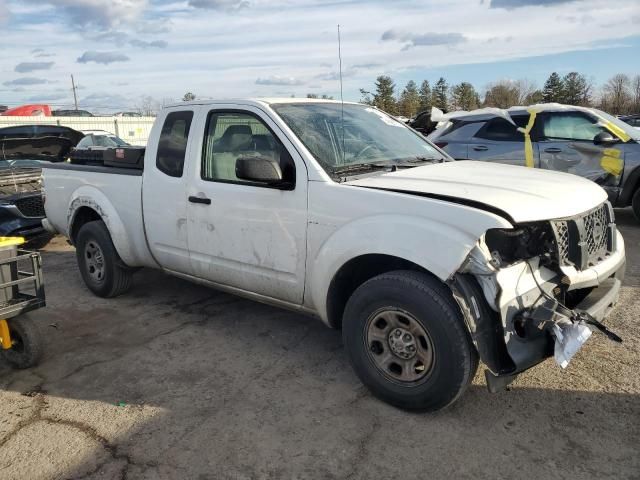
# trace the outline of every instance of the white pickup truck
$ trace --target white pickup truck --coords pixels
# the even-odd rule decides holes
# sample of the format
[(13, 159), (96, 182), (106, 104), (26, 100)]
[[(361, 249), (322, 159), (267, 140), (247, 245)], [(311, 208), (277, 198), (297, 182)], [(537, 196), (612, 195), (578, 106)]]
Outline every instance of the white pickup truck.
[[(352, 103), (290, 99), (185, 102), (162, 110), (155, 123), (142, 162), (98, 165), (47, 165), (44, 169), (46, 228), (64, 235), (76, 246), (78, 265), (87, 287), (98, 296), (111, 297), (127, 292), (136, 267), (149, 267), (254, 299), (316, 316), (329, 326), (342, 329), (345, 347), (358, 377), (380, 398), (403, 409), (437, 410), (455, 401), (473, 379), (480, 358), (487, 367), (486, 378), (491, 391), (505, 385), (519, 373), (554, 355), (564, 365), (590, 332), (587, 323), (608, 332), (601, 322), (617, 302), (625, 261), (624, 246), (604, 190), (588, 180), (567, 174), (471, 161), (455, 162), (422, 136), (373, 107)], [(127, 151), (115, 149), (115, 158), (125, 158)]]

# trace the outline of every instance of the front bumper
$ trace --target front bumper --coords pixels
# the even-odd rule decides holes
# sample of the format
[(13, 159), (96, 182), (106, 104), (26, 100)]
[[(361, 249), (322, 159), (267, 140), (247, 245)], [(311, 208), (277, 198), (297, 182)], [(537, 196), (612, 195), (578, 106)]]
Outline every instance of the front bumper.
[[(625, 251), (622, 236), (616, 230), (616, 250), (600, 263), (582, 271), (564, 268), (557, 272), (540, 265), (537, 259), (524, 261), (496, 270), (491, 273), (469, 272), (457, 278), (453, 285), (455, 296), (461, 306), (471, 334), (481, 358), (494, 376), (510, 378), (553, 355), (555, 339), (550, 326), (571, 323), (582, 311), (600, 322), (608, 316), (617, 303), (625, 271)], [(562, 292), (574, 299), (579, 299), (570, 304), (570, 311), (562, 307)]]

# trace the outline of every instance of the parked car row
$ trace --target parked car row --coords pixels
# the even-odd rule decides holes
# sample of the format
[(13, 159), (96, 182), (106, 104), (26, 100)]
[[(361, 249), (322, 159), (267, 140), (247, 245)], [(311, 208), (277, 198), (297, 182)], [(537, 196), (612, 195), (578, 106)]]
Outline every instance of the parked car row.
[[(61, 109), (53, 110), (48, 104), (27, 104), (12, 108), (0, 105), (0, 116), (43, 116), (48, 117), (52, 116), (65, 117), (91, 117), (98, 116), (86, 110), (78, 109)], [(143, 115), (138, 112), (125, 111), (115, 113), (110, 116), (123, 117), (140, 117)]]
[(604, 112), (594, 109), (555, 104), (544, 104), (530, 107), (515, 107), (507, 110), (490, 109), (444, 114), (436, 110), (431, 116), (431, 122), (439, 126), (427, 137), (456, 160), (474, 160), (526, 166), (575, 174), (593, 180), (607, 191), (610, 202), (616, 207), (632, 206), (635, 214), (640, 220), (640, 130)]
[(82, 139), (83, 134), (67, 127), (47, 125), (25, 125), (0, 129), (0, 236), (16, 236), (25, 237), (33, 247), (45, 241), (51, 236), (43, 228), (44, 208), (41, 190), (41, 170), (42, 164), (53, 162), (62, 162), (67, 158), (73, 148)]
[(42, 220), (45, 216), (41, 185), (41, 169), (43, 164), (64, 162), (72, 156), (85, 161), (93, 159), (109, 147), (120, 147), (130, 145), (112, 133), (100, 130), (78, 131), (67, 127), (51, 125), (24, 125), (0, 128), (0, 236), (18, 236), (26, 238), (33, 247), (47, 240), (50, 236), (42, 227)]

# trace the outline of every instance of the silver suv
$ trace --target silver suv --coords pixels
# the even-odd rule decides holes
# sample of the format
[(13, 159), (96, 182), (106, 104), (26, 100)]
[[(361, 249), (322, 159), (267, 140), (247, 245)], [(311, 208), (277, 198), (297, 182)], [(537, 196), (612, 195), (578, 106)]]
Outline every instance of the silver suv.
[(525, 166), (527, 162), (525, 151), (526, 136), (523, 132), (532, 120), (529, 131), (532, 154), (529, 159), (529, 166), (571, 173), (585, 177), (601, 185), (608, 192), (610, 202), (616, 207), (633, 206), (634, 213), (640, 221), (640, 131), (610, 115), (598, 110), (554, 104), (529, 107), (515, 107), (507, 110), (485, 109), (469, 112), (453, 112), (444, 116), (438, 128), (427, 137), (456, 160), (479, 160)]

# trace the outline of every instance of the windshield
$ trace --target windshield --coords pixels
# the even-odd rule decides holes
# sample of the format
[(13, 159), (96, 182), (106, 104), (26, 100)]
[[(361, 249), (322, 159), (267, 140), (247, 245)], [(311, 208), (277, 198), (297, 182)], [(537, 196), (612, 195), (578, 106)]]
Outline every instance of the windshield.
[(344, 123), (341, 103), (292, 103), (290, 104), (276, 104), (271, 106), (293, 131), (321, 165), (329, 173), (335, 173), (359, 166), (387, 165), (391, 166), (424, 161), (437, 161), (450, 160), (447, 156), (440, 152), (423, 137), (396, 120), (375, 108), (364, 105), (344, 104)]
[(627, 134), (635, 141), (640, 141), (640, 130), (637, 129), (617, 118), (607, 113), (600, 110), (594, 109), (597, 114), (608, 121), (609, 121), (621, 129)]
[(109, 136), (103, 135), (105, 136), (95, 136), (94, 141), (95, 141), (95, 145), (99, 146), (108, 147), (115, 147), (128, 146), (128, 143), (116, 136)]

